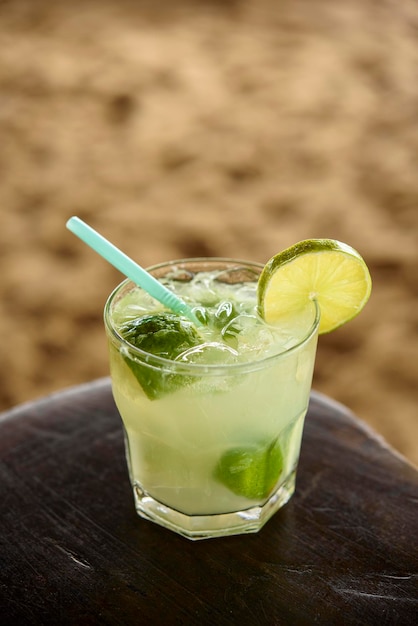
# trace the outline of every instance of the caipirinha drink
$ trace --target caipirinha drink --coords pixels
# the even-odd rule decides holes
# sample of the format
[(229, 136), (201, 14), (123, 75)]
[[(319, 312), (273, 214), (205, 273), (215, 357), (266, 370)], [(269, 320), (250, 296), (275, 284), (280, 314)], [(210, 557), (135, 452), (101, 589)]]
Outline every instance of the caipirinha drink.
[(328, 238), (300, 242), (274, 256), (265, 266), (226, 259), (195, 259), (172, 262), (153, 267), (149, 271), (185, 304), (190, 315), (184, 316), (166, 308), (133, 282), (125, 281), (110, 295), (105, 308), (105, 323), (108, 337), (113, 394), (124, 424), (127, 459), (137, 512), (142, 516), (192, 539), (198, 539), (257, 531), (293, 495), (305, 416), (308, 407), (318, 335), (332, 331), (359, 313), (369, 298), (371, 287), (370, 275), (362, 257), (348, 245)]
[(124, 424), (128, 465), (139, 514), (193, 538), (257, 531), (293, 494), (305, 414), (307, 410), (315, 357), (319, 322), (319, 308), (311, 301), (279, 325), (269, 325), (258, 315), (257, 284), (263, 266), (227, 260), (188, 260), (162, 265), (150, 271), (188, 304), (200, 322), (197, 326), (187, 319), (170, 312), (130, 281), (126, 281), (111, 295), (106, 308), (106, 322), (109, 340), (111, 372), (114, 397)]
[(371, 278), (366, 264), (358, 252), (346, 244), (330, 239), (304, 240), (273, 256), (266, 265), (225, 259), (191, 259), (162, 264), (147, 271), (75, 215), (66, 224), (69, 229), (130, 279), (118, 286), (106, 302), (104, 316), (108, 339), (113, 394), (124, 424), (126, 455), (138, 514), (188, 538), (197, 539), (257, 531), (293, 495), (304, 422), (308, 406), (318, 335), (334, 330), (360, 313), (371, 293)]

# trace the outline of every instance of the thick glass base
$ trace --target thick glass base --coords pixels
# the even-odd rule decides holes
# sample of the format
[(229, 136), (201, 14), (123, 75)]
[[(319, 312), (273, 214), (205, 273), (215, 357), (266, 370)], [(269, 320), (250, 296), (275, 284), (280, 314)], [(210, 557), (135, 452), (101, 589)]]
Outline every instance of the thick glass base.
[(202, 515), (186, 515), (159, 502), (149, 495), (136, 482), (133, 486), (136, 510), (141, 517), (171, 530), (191, 540), (197, 540), (218, 537), (258, 532), (277, 510), (286, 504), (293, 494), (295, 489), (296, 470), (287, 477), (285, 482), (281, 484), (277, 491), (261, 506), (255, 506), (248, 509), (224, 514)]

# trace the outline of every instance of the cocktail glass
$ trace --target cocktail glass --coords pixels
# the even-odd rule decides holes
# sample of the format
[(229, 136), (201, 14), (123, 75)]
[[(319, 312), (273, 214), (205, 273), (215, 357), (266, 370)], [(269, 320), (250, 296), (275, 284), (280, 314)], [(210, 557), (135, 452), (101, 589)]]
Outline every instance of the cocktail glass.
[[(235, 320), (224, 319), (225, 350), (218, 343), (210, 341), (204, 350), (196, 349), (197, 360), (181, 357), (173, 360), (144, 351), (127, 341), (120, 332), (121, 321), (159, 312), (162, 307), (132, 282), (126, 279), (113, 292), (106, 303), (104, 317), (108, 341), (113, 395), (123, 422), (127, 462), (138, 515), (193, 540), (259, 531), (271, 516), (289, 500), (293, 494), (305, 417), (308, 405), (315, 359), (319, 324), (319, 308), (313, 300), (304, 309), (274, 328), (257, 321), (255, 335), (252, 326), (256, 317), (256, 287), (263, 265), (228, 259), (187, 259), (162, 264), (149, 268), (149, 272), (187, 300), (190, 286), (198, 315), (208, 305), (222, 312), (230, 305), (245, 312)], [(213, 282), (198, 279), (209, 274), (214, 276)], [(253, 313), (247, 312), (252, 301)]]

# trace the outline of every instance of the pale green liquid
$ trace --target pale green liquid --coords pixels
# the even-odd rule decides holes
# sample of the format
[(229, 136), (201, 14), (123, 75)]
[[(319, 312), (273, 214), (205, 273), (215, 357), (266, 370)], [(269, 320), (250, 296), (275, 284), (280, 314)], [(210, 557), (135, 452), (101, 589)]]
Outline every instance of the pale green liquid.
[[(127, 441), (127, 455), (132, 484), (162, 504), (188, 515), (211, 515), (243, 510), (262, 505), (294, 471), (298, 461), (304, 421), (309, 397), (316, 349), (316, 335), (300, 347), (259, 366), (265, 354), (275, 354), (296, 344), (308, 331), (312, 322), (302, 316), (276, 331), (262, 325), (260, 321), (251, 319), (240, 336), (227, 339), (226, 345), (234, 351), (210, 350), (198, 353), (198, 362), (220, 363), (225, 357), (226, 363), (259, 361), (259, 365), (252, 371), (229, 374), (223, 370), (193, 377), (189, 383), (162, 397), (150, 400), (144, 392), (115, 344), (111, 344), (110, 359), (114, 397), (124, 423)], [(275, 440), (279, 441), (283, 454), (283, 465), (269, 494), (262, 499), (247, 498), (245, 494), (235, 493), (216, 476), (216, 468), (222, 456), (232, 449), (241, 449)], [(211, 283), (210, 296), (213, 302), (227, 300), (247, 315), (255, 316), (256, 310), (255, 285), (218, 285)], [(114, 318), (118, 323), (162, 308), (139, 290), (135, 290), (118, 303)], [(166, 283), (189, 301), (208, 300), (202, 286), (197, 290), (195, 285)], [(210, 343), (222, 341), (222, 332), (204, 329)]]

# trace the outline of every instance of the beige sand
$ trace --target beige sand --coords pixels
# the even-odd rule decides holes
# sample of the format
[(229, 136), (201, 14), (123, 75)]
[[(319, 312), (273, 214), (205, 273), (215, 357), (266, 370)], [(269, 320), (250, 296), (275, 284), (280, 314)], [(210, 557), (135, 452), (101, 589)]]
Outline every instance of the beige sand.
[(418, 464), (417, 377), (417, 259), (418, 49), (416, 35), (418, 12), (416, 0), (377, 3), (369, 0), (279, 2), (272, 0), (76, 1), (14, 0), (2, 4), (0, 26), (0, 157), (1, 358), (0, 409), (109, 373), (101, 312), (107, 295), (121, 277), (65, 229), (65, 220), (74, 213), (87, 220), (144, 265), (179, 257), (201, 255), (235, 256), (263, 262), (278, 251), (304, 238), (329, 237), (346, 241), (359, 250), (369, 264), (374, 281), (373, 297), (360, 317), (320, 341), (314, 387), (348, 406), (412, 461)]

